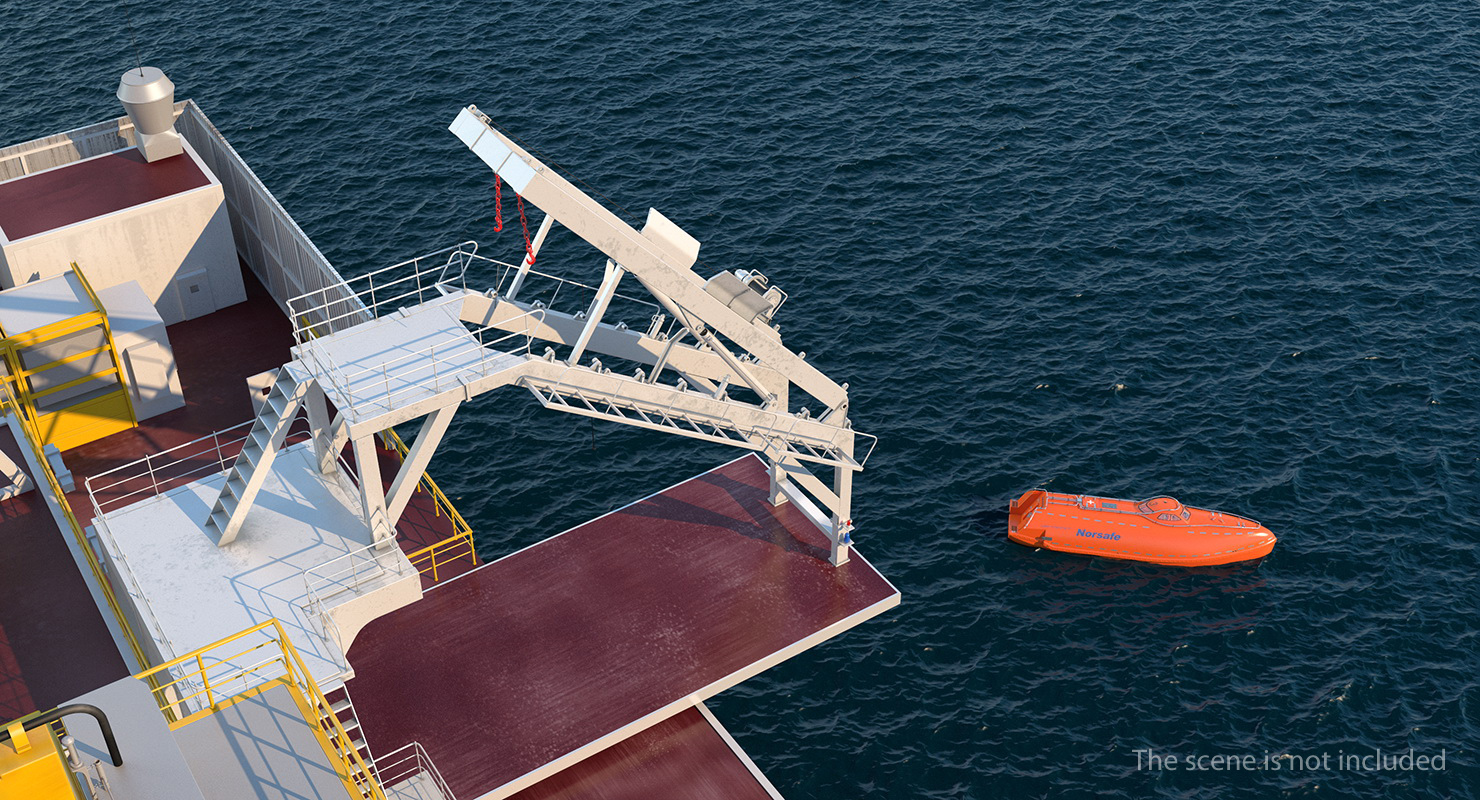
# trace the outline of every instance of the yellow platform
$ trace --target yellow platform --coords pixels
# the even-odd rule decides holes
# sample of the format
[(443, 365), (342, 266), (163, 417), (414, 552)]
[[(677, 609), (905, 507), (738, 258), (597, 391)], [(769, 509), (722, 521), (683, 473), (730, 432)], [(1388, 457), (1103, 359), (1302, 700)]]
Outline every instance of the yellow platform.
[(9, 384), (27, 420), (41, 437), (41, 442), (66, 450), (135, 426), (137, 421), (124, 373), (105, 309), (75, 262), (69, 272), (0, 292), (0, 380)]

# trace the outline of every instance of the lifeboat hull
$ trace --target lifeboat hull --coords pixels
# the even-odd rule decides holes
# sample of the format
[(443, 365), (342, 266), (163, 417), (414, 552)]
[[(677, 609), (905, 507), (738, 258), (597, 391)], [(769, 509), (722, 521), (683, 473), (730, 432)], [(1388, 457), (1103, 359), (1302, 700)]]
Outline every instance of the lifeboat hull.
[(1230, 514), (1185, 506), (1169, 496), (1138, 501), (1031, 490), (1010, 504), (1008, 537), (1019, 544), (1063, 552), (1174, 566), (1199, 566), (1216, 565), (1258, 559), (1272, 552), (1277, 537), (1256, 521)]

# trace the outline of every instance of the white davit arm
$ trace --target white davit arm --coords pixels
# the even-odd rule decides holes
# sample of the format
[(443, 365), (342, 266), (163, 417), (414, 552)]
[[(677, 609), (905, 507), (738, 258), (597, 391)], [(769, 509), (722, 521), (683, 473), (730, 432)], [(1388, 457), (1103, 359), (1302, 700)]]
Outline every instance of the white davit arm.
[(490, 125), (488, 118), (471, 105), (459, 113), (449, 128), (513, 190), (630, 272), (664, 305), (674, 304), (725, 336), (830, 409), (846, 414), (847, 391), (783, 345), (772, 331), (744, 317), (704, 289), (704, 281), (692, 271), (701, 243), (653, 209), (640, 233)]

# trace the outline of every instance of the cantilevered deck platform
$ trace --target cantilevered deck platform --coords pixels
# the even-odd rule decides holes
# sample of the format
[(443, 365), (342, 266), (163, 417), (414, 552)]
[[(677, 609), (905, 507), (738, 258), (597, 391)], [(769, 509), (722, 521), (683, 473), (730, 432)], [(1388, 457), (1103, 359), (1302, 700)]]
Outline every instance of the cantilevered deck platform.
[(780, 796), (702, 703), (683, 711), (513, 796), (515, 800), (650, 800), (654, 798), (683, 798), (687, 800), (780, 800)]
[[(393, 549), (383, 555), (368, 550), (372, 536), (357, 513), (353, 487), (342, 473), (319, 474), (309, 444), (297, 444), (282, 450), (264, 484), (261, 497), (237, 544), (219, 548), (201, 531), (201, 523), (226, 477), (218, 473), (103, 515), (103, 540), (118, 572), (130, 575), (129, 585), (148, 632), (167, 659), (176, 657), (274, 617), (280, 620), (299, 649), (313, 677), (324, 687), (335, 687), (346, 669), (338, 642), (353, 637), (353, 631), (328, 631), (315, 610), (310, 581), (327, 591), (359, 590), (362, 572), (370, 592), (404, 580), (416, 584), (401, 592), (392, 587), (393, 604), (413, 601), (421, 583), (403, 554)], [(304, 576), (310, 569), (322, 569), (323, 577)]]
[(348, 684), (362, 727), (378, 753), (419, 740), (459, 798), (506, 797), (683, 712), (702, 700), (898, 604), (900, 593), (861, 557), (837, 567), (828, 564), (828, 541), (793, 504), (769, 505), (767, 472), (758, 457), (746, 456), (431, 589), (420, 601), (379, 618), (364, 628), (348, 653), (355, 676)]
[(305, 343), (297, 349), (305, 365), (316, 375), (334, 406), (355, 419), (373, 417), (435, 399), (441, 392), (461, 388), (460, 380), (484, 377), (520, 363), (525, 359), (482, 346), (459, 318), (463, 297), (451, 295), (419, 304), (409, 302), (407, 309)]

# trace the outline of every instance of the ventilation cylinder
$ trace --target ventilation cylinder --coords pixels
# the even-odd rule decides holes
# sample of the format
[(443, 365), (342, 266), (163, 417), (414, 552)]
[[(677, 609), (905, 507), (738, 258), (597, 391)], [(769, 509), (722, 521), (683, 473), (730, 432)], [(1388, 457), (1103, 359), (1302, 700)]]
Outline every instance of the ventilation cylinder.
[(181, 154), (184, 150), (180, 137), (174, 129), (174, 85), (162, 71), (155, 67), (141, 67), (125, 71), (116, 94), (135, 126), (136, 146), (147, 161), (151, 162)]

